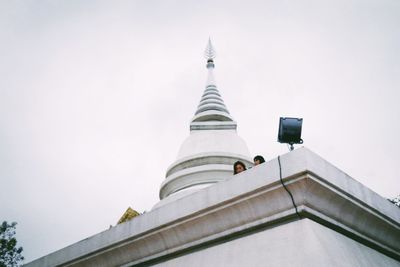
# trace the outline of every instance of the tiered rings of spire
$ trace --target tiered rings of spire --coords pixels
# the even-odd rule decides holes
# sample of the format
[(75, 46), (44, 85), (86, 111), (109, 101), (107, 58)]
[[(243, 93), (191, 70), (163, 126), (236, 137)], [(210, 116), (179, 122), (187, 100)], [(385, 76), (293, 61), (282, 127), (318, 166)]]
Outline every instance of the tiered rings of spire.
[(216, 57), (215, 50), (212, 45), (211, 40), (209, 40), (208, 45), (205, 51), (205, 57), (207, 60), (208, 77), (205, 91), (203, 95), (197, 110), (195, 114), (201, 113), (201, 112), (209, 110), (216, 110), (225, 112), (229, 114), (219, 92), (218, 91), (214, 79), (213, 74), (213, 70), (215, 66), (213, 59)]
[[(212, 129), (236, 129), (237, 126), (233, 119), (230, 115), (218, 90), (215, 82), (214, 75), (213, 71), (215, 66), (214, 59), (216, 56), (215, 50), (212, 45), (210, 38), (204, 55), (207, 60), (208, 77), (207, 78), (206, 87), (194, 116), (191, 123), (190, 128), (191, 130)], [(208, 124), (203, 122), (208, 121)], [(213, 121), (214, 123), (210, 122)]]

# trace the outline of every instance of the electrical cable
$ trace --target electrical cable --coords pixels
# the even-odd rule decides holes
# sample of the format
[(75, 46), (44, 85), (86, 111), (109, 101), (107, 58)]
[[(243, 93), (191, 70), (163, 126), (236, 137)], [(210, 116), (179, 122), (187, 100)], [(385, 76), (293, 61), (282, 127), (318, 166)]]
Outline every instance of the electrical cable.
[(296, 204), (295, 204), (293, 196), (286, 186), (283, 182), (282, 177), (282, 171), (280, 159), (280, 156), (278, 156), (279, 169), (280, 177), (280, 181), (282, 185), (288, 193), (291, 199), (293, 205), (295, 209), (295, 211), (298, 217), (301, 219), (301, 217), (299, 213), (298, 212)]

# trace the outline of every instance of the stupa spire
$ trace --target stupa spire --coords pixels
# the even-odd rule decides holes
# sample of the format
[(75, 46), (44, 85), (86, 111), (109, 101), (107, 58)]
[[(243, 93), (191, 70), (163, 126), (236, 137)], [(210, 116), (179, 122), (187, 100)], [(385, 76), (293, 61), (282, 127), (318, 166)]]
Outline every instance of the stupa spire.
[(216, 53), (211, 41), (211, 39), (209, 39), (204, 55), (207, 60), (208, 78), (207, 76), (206, 87), (191, 123), (190, 128), (191, 130), (214, 129), (236, 129), (236, 123), (230, 115), (228, 110), (217, 88), (213, 72), (215, 67), (214, 60), (216, 56)]
[(206, 64), (208, 71), (208, 76), (206, 84), (206, 87), (210, 85), (212, 85), (216, 86), (215, 79), (214, 80), (213, 70), (215, 66), (214, 63), (214, 58), (216, 57), (216, 53), (211, 41), (210, 37), (206, 48), (204, 53), (204, 57), (207, 59), (207, 66)]

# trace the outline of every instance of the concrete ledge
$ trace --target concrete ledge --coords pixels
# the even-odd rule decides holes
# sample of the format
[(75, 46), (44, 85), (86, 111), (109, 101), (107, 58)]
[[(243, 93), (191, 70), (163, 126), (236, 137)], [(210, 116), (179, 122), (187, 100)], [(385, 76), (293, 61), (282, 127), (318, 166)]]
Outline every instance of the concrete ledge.
[[(167, 178), (175, 173), (191, 167), (203, 166), (210, 164), (218, 164), (231, 165), (238, 160), (242, 160), (249, 166), (254, 166), (250, 158), (244, 155), (222, 152), (210, 152), (208, 153), (202, 153), (189, 156), (178, 160), (171, 164), (167, 170), (166, 174)], [(232, 165), (229, 170), (233, 171)]]
[(178, 192), (183, 189), (203, 184), (207, 184), (210, 185), (227, 179), (232, 176), (233, 170), (232, 166), (237, 160), (241, 160), (248, 166), (253, 166), (252, 162), (245, 156), (231, 153), (215, 152), (210, 153), (201, 153), (186, 157), (177, 161), (167, 170), (166, 179), (162, 182), (159, 195), (160, 199), (163, 199)]
[[(182, 252), (189, 253), (191, 249), (207, 244), (217, 243), (237, 235), (241, 235), (300, 219), (297, 215), (288, 194), (280, 183), (278, 161), (274, 159), (228, 179), (155, 209), (126, 223), (122, 224), (27, 264), (29, 266), (110, 266), (127, 265), (131, 266), (141, 263), (152, 262)], [(310, 219), (343, 234), (400, 262), (400, 209), (350, 177), (307, 149), (302, 148), (281, 156), (283, 180), (293, 195), (301, 217)]]
[(170, 176), (162, 183), (160, 191), (160, 199), (163, 199), (179, 191), (188, 187), (200, 184), (211, 184), (219, 182), (225, 180), (232, 175), (232, 165), (216, 164), (209, 164), (205, 166), (198, 166), (184, 169), (175, 173)]

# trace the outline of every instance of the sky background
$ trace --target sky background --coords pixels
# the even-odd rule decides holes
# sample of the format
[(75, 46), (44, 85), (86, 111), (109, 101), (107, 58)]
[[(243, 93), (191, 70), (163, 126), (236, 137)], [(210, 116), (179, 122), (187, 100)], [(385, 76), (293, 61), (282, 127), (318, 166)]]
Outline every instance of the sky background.
[(189, 133), (189, 124), (203, 93), (207, 72), (203, 53), (210, 35), (217, 52), (215, 73), (217, 84), (227, 107), (238, 123), (238, 133), (247, 143), (252, 155), (261, 154), (268, 160), (288, 152), (287, 147), (276, 142), (279, 116), (302, 117), (304, 145), (385, 198), (393, 197), (400, 193), (399, 93), (400, 83), (400, 0), (216, 1), (66, 1), (0, 0), (0, 220), (17, 221), (17, 240), (23, 247), (27, 262), (107, 229), (115, 224), (129, 206), (140, 212), (149, 211), (158, 201), (158, 192), (167, 168), (174, 161), (180, 146)]

